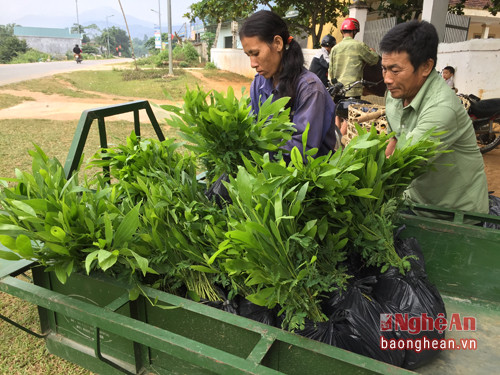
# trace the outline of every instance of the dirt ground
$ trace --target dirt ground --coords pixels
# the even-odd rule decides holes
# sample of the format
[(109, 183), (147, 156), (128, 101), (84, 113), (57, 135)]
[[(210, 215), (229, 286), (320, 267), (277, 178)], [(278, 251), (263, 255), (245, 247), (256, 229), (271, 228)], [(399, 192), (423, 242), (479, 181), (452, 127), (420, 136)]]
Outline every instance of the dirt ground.
[[(126, 102), (133, 100), (142, 100), (145, 98), (118, 97), (114, 95), (98, 94), (99, 98), (75, 98), (58, 95), (47, 95), (42, 93), (29, 91), (3, 90), (0, 86), (0, 94), (8, 94), (18, 96), (32, 97), (34, 101), (26, 101), (18, 105), (0, 110), (0, 119), (29, 118), (71, 121), (71, 120), (78, 121), (83, 111), (88, 109)], [(496, 196), (500, 196), (500, 147), (483, 155), (488, 182), (488, 187), (490, 191), (494, 191)], [(229, 84), (227, 81), (209, 80), (200, 72), (193, 70), (190, 72), (195, 75), (200, 81), (200, 86), (202, 86), (222, 92), (226, 91)], [(164, 119), (169, 114), (160, 108), (153, 106), (153, 110), (158, 119)], [(235, 96), (240, 93), (239, 87), (244, 86), (248, 86), (248, 81), (236, 82), (232, 81), (230, 84), (235, 88)], [(122, 120), (133, 121), (132, 113), (123, 115), (115, 116), (114, 120)], [(174, 104), (166, 100), (152, 102), (155, 104)]]

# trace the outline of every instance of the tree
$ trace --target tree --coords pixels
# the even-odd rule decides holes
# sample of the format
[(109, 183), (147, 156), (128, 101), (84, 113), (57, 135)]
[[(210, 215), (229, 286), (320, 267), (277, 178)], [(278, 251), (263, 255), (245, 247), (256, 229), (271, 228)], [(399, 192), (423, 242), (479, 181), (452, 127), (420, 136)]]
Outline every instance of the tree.
[(221, 26), (223, 20), (229, 20), (234, 21), (241, 18), (246, 17), (257, 9), (257, 7), (261, 1), (257, 0), (204, 0), (194, 3), (190, 6), (191, 11), (184, 16), (191, 19), (193, 23), (197, 17), (203, 22), (205, 26), (217, 24), (217, 28), (215, 31), (215, 35), (214, 44), (217, 41)]
[(215, 20), (219, 23), (224, 20), (237, 20), (245, 17), (254, 12), (259, 5), (263, 5), (280, 15), (284, 16), (287, 11), (293, 7), (299, 14), (295, 17), (287, 20), (287, 21), (292, 32), (302, 31), (311, 36), (315, 46), (319, 46), (320, 40), (325, 24), (335, 21), (339, 16), (345, 16), (348, 12), (349, 0), (277, 0), (273, 1), (259, 0), (203, 0), (190, 6), (191, 12), (186, 15), (193, 21), (197, 18), (201, 19), (206, 25), (206, 21), (211, 22)]
[[(382, 16), (387, 17), (397, 17), (397, 21), (398, 23), (407, 21), (413, 19), (418, 19), (422, 12), (423, 6), (423, 0), (372, 0), (367, 2), (371, 7), (377, 3), (379, 4), (377, 9)], [(451, 13), (464, 14), (464, 9), (467, 4), (468, 0), (458, 0), (454, 1), (450, 1), (449, 10)], [(492, 15), (496, 15), (499, 10), (500, 12), (500, 0), (490, 0), (490, 5), (486, 5), (484, 9), (489, 11)]]
[(126, 31), (115, 26), (103, 30), (102, 34), (97, 38), (98, 43), (103, 46), (107, 46), (107, 39), (109, 35), (109, 39), (110, 53), (118, 55), (116, 48), (118, 47), (119, 52), (121, 52), (122, 56), (131, 57), (130, 46), (129, 38)]
[(287, 20), (292, 31), (302, 31), (312, 37), (313, 46), (320, 47), (320, 40), (323, 33), (324, 27), (327, 23), (331, 23), (335, 24), (337, 19), (348, 15), (349, 0), (332, 0), (328, 1), (322, 0), (278, 0), (273, 2), (267, 1), (262, 2), (279, 15), (284, 15), (288, 10), (293, 9), (298, 12), (297, 16)]
[(28, 48), (26, 41), (18, 39), (14, 34), (13, 30), (15, 25), (13, 24), (9, 24), (7, 25), (0, 25), (0, 63), (7, 63), (17, 56), (26, 52)]

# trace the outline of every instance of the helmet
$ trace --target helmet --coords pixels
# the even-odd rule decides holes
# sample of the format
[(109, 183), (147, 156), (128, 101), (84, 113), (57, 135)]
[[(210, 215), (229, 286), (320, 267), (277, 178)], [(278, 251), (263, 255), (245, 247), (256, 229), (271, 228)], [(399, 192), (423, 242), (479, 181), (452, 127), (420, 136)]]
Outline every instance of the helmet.
[(321, 41), (321, 46), (324, 47), (331, 47), (335, 46), (336, 42), (336, 40), (333, 36), (329, 35), (327, 35), (323, 37)]
[(343, 22), (341, 26), (341, 31), (353, 31), (356, 33), (360, 31), (360, 25), (358, 20), (354, 18), (346, 18)]

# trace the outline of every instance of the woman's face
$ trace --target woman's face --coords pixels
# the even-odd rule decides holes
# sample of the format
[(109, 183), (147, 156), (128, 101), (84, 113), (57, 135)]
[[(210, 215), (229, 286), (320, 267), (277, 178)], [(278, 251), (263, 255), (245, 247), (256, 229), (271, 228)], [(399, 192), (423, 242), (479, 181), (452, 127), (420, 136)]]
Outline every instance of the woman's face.
[(283, 39), (279, 36), (275, 36), (273, 41), (270, 45), (263, 41), (257, 36), (251, 37), (243, 37), (241, 41), (244, 51), (250, 58), (251, 67), (255, 69), (258, 73), (268, 79), (274, 76), (279, 72), (281, 65), (281, 60), (283, 52)]

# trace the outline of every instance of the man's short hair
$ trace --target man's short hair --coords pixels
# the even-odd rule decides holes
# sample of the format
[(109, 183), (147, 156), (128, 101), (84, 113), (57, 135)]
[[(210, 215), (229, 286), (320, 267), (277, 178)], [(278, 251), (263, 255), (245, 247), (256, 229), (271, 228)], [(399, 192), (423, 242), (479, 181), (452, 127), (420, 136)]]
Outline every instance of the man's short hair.
[(455, 69), (451, 66), (447, 66), (442, 69), (444, 70), (448, 70), (453, 76), (455, 73)]
[(426, 21), (413, 20), (409, 22), (403, 23), (397, 25), (387, 32), (380, 43), (380, 47), (381, 53), (397, 53), (404, 52), (408, 53), (410, 61), (415, 70), (429, 59), (433, 59), (435, 68), (437, 60), (437, 52), (439, 41), (437, 31), (433, 25)]

